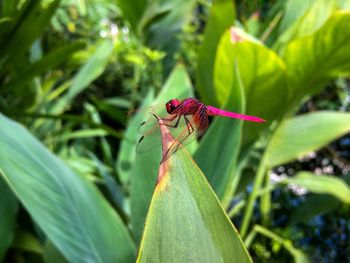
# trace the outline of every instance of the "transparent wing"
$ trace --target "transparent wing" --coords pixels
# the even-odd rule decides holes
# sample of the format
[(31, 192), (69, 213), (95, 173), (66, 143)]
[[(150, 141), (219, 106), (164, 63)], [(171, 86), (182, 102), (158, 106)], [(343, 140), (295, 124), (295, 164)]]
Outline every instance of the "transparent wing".
[(162, 158), (162, 162), (166, 160), (173, 154), (178, 150), (187, 145), (195, 140), (200, 136), (207, 130), (209, 123), (208, 117), (205, 111), (205, 107), (201, 107), (195, 114), (190, 116), (186, 116), (182, 115), (182, 117), (185, 123), (186, 127), (182, 129), (180, 133), (173, 137), (176, 139), (168, 149), (166, 153), (164, 153)]
[[(166, 110), (165, 104), (163, 103), (164, 104), (159, 104), (155, 105), (143, 110), (144, 113), (145, 111), (145, 116), (144, 120), (140, 123), (140, 125), (137, 130), (141, 134), (143, 134), (150, 130), (154, 129), (154, 125), (155, 126), (159, 125), (157, 119), (154, 115), (158, 116), (159, 118), (163, 120), (163, 122), (169, 123), (169, 126), (174, 126), (172, 123), (176, 122), (178, 117), (178, 116), (186, 114), (184, 113), (195, 109), (196, 108), (196, 104), (190, 105), (185, 106), (187, 107), (180, 106), (171, 114), (169, 114)], [(186, 127), (185, 123), (180, 120), (179, 127)], [(152, 134), (151, 132), (150, 135)]]
[[(148, 108), (148, 117), (142, 122), (138, 128), (138, 131), (141, 135), (136, 148), (136, 153), (143, 153), (158, 149), (161, 145), (161, 135), (157, 116), (162, 119), (163, 125), (167, 126), (170, 132), (175, 139), (175, 141), (164, 155), (162, 160), (166, 160), (168, 158), (181, 147), (190, 143), (203, 134), (208, 127), (208, 117), (204, 106), (199, 107), (195, 105), (187, 105), (186, 109), (182, 108), (181, 106), (171, 114), (167, 113), (164, 104), (161, 109), (154, 107)], [(192, 115), (184, 115), (185, 111), (188, 112), (193, 110), (194, 114)]]
[[(156, 121), (151, 120), (151, 119), (144, 124), (139, 127), (139, 132), (141, 129), (141, 136), (137, 145), (136, 150), (137, 153), (143, 153), (151, 151), (151, 150), (159, 148), (161, 144), (161, 136), (159, 123), (157, 118), (153, 114), (152, 116)], [(182, 130), (186, 129), (186, 124), (185, 120), (182, 115), (178, 116), (174, 115), (176, 118), (166, 119), (167, 118), (162, 119), (163, 122), (168, 128), (174, 138), (180, 134)], [(152, 125), (148, 124), (152, 123)]]

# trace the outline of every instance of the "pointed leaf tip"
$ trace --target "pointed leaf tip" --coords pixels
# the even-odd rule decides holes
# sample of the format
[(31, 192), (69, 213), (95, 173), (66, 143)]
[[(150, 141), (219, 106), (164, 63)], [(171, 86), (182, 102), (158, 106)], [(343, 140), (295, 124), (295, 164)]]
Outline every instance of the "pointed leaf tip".
[(241, 30), (239, 28), (235, 27), (231, 27), (230, 30), (230, 38), (232, 43), (243, 42), (244, 40), (244, 39), (241, 34)]
[[(154, 192), (148, 213), (137, 261), (138, 262), (252, 262), (250, 257), (236, 230), (225, 213), (213, 191), (202, 173), (184, 147), (162, 161), (159, 168), (158, 182)], [(168, 147), (177, 142), (169, 131), (166, 125), (162, 125), (160, 120), (160, 127), (162, 138), (163, 154), (168, 152)]]

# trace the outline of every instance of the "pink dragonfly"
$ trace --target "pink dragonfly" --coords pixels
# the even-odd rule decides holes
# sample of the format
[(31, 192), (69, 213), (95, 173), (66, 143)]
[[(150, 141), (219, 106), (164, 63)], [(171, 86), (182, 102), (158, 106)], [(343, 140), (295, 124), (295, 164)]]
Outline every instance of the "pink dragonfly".
[(188, 98), (183, 100), (173, 99), (168, 102), (159, 109), (154, 108), (150, 111), (151, 115), (149, 119), (141, 123), (139, 130), (142, 134), (142, 136), (139, 140), (136, 150), (137, 153), (142, 153), (147, 152), (156, 148), (155, 145), (161, 145), (159, 124), (158, 119), (161, 119), (163, 124), (167, 126), (175, 139), (173, 143), (163, 155), (162, 162), (169, 158), (173, 154), (182, 146), (191, 142), (201, 135), (207, 130), (209, 123), (208, 116), (221, 116), (255, 122), (265, 122), (265, 120), (258, 117), (252, 116), (226, 111), (212, 106), (208, 106), (193, 98)]

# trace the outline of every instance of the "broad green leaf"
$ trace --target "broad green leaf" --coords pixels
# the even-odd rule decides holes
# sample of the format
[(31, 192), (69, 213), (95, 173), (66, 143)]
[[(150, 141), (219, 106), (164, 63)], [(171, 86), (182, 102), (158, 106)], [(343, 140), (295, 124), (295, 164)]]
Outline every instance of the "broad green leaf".
[(135, 255), (135, 247), (127, 229), (119, 217), (93, 185), (74, 173), (58, 158), (50, 152), (22, 126), (0, 114), (0, 124), (2, 128), (0, 132), (0, 170), (2, 175), (37, 224), (41, 227), (48, 237), (70, 262), (129, 262)]
[(206, 27), (202, 44), (199, 51), (198, 59), (198, 63), (196, 75), (196, 87), (203, 101), (209, 104), (216, 104), (217, 101), (215, 97), (214, 80), (214, 65), (218, 44), (223, 33), (234, 23), (235, 15), (235, 7), (233, 1), (227, 0), (215, 0), (212, 5)]
[[(237, 231), (225, 213), (202, 172), (185, 149), (181, 149), (160, 165), (157, 183), (149, 210), (138, 257), (137, 262), (251, 262), (249, 255), (242, 242)], [(162, 125), (163, 153), (175, 141), (170, 134), (166, 126)]]
[[(286, 6), (286, 20), (281, 22), (281, 28), (280, 32), (283, 32), (277, 40), (274, 46), (275, 49), (283, 49), (287, 43), (293, 40), (310, 34), (314, 32), (320, 28), (327, 20), (331, 15), (333, 11), (337, 8), (337, 0), (298, 1), (293, 0), (288, 2)], [(285, 28), (287, 22), (292, 24), (287, 28)]]
[(67, 97), (68, 100), (72, 100), (75, 96), (88, 86), (91, 82), (101, 75), (105, 69), (105, 68), (109, 61), (111, 55), (114, 49), (114, 43), (108, 39), (99, 44), (99, 45), (96, 49), (95, 53), (91, 56), (87, 62), (80, 70), (74, 78), (73, 83), (71, 87), (68, 92)]
[[(144, 227), (145, 220), (155, 184), (157, 171), (161, 157), (160, 149), (143, 154), (136, 155), (135, 161), (131, 171), (131, 220), (133, 232), (137, 244), (141, 239), (142, 232)], [(180, 64), (173, 71), (164, 85), (154, 104), (164, 103), (173, 98), (182, 98), (193, 97), (192, 88), (190, 81), (184, 66)], [(137, 140), (133, 142), (136, 144)], [(133, 128), (137, 130), (137, 127)]]
[(293, 25), (294, 22), (305, 14), (314, 1), (312, 0), (288, 0), (285, 5), (284, 8), (284, 14), (279, 26), (279, 32), (283, 32)]
[(301, 115), (284, 121), (282, 123), (273, 134), (266, 151), (266, 159), (269, 166), (272, 167), (283, 164), (296, 159), (302, 157), (312, 151), (317, 150), (350, 131), (350, 114), (337, 112), (325, 111)]
[(11, 244), (13, 240), (15, 232), (17, 210), (18, 210), (16, 198), (6, 184), (4, 180), (0, 176), (0, 241), (1, 239), (0, 246), (0, 262), (2, 262), (7, 250)]
[[(225, 32), (219, 44), (215, 64), (215, 72), (214, 76), (216, 97), (218, 98), (219, 106), (223, 104), (230, 93), (230, 88), (235, 80), (235, 76), (233, 73), (234, 63), (237, 63), (242, 81), (246, 100), (245, 105), (245, 113), (263, 118), (270, 123), (281, 116), (287, 100), (288, 93), (285, 66), (282, 60), (271, 50), (235, 28), (231, 28), (231, 30)], [(267, 125), (254, 123), (244, 122), (243, 129), (243, 143), (244, 145), (253, 141), (261, 130), (267, 127)]]
[[(220, 199), (224, 198), (224, 195), (232, 185), (234, 172), (237, 165), (237, 159), (240, 148), (241, 142), (242, 121), (223, 117), (216, 117), (215, 121), (211, 124), (209, 129), (204, 136), (197, 151), (196, 152), (194, 158), (201, 169), (206, 176), (210, 184)], [(237, 67), (234, 73), (235, 77), (235, 81), (231, 89), (231, 93), (228, 100), (225, 105), (225, 109), (231, 111), (240, 112), (244, 112), (244, 91)]]
[(114, 44), (111, 39), (106, 39), (97, 46), (95, 52), (87, 61), (77, 73), (74, 77), (72, 85), (68, 90), (66, 94), (60, 98), (52, 109), (52, 113), (61, 113), (64, 109), (70, 105), (73, 99), (81, 92), (85, 89), (97, 78), (102, 74), (106, 67), (109, 61), (110, 57), (113, 52), (114, 48)]
[(300, 172), (295, 176), (287, 179), (283, 182), (289, 183), (293, 183), (304, 187), (308, 189), (311, 193), (325, 194), (329, 194), (337, 198), (346, 204), (350, 204), (350, 188), (345, 181), (340, 178), (334, 176), (326, 175), (316, 175), (312, 173), (308, 172)]
[(290, 103), (292, 107), (297, 105), (304, 96), (314, 94), (322, 89), (329, 79), (340, 74), (350, 74), (350, 11), (339, 11), (334, 13), (320, 29), (311, 35), (292, 41), (286, 48), (283, 57), (286, 63), (290, 80), (292, 96)]

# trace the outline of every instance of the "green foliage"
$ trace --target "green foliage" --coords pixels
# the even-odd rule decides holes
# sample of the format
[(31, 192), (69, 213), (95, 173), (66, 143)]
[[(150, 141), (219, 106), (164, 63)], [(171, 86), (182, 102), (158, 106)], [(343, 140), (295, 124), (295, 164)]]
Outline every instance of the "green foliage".
[(205, 103), (214, 103), (216, 102), (215, 98), (214, 87), (213, 71), (215, 62), (216, 52), (221, 36), (226, 29), (233, 23), (235, 16), (235, 11), (234, 6), (232, 1), (224, 0), (218, 0), (214, 1), (213, 5), (210, 10), (210, 14), (207, 23), (203, 41), (199, 53), (198, 63), (197, 70), (197, 89)]
[[(150, 204), (159, 165), (161, 154), (159, 148), (146, 154), (136, 155), (133, 166), (130, 167), (131, 191), (131, 220), (133, 227), (134, 236), (138, 242), (141, 240), (143, 230), (148, 209)], [(173, 71), (164, 85), (161, 93), (154, 99), (155, 104), (177, 97), (192, 97), (192, 87), (185, 70), (182, 65), (178, 65)], [(135, 148), (139, 135), (136, 140), (135, 136), (127, 139), (132, 140), (133, 145), (133, 149)], [(142, 112), (141, 110), (140, 114), (147, 114), (147, 112)], [(138, 128), (134, 126), (133, 130)], [(146, 118), (142, 115), (142, 119)], [(135, 116), (136, 119), (140, 117)]]
[[(329, 212), (335, 209), (340, 207), (342, 203), (339, 198), (335, 197), (339, 194), (332, 195), (332, 193), (328, 191), (324, 194), (314, 194), (310, 195), (304, 203), (296, 210), (292, 214), (290, 220), (290, 224), (294, 224), (302, 222), (306, 222), (316, 216), (325, 213)], [(349, 186), (350, 177), (346, 175), (343, 179), (347, 184)], [(327, 185), (321, 185), (321, 190), (327, 188)], [(334, 189), (330, 189), (330, 191), (334, 191)], [(340, 183), (343, 184), (343, 182)]]
[[(186, 149), (182, 149), (160, 165), (156, 187), (152, 199), (139, 252), (138, 262), (187, 262), (191, 261), (210, 262), (224, 262), (228, 261), (241, 262), (252, 262), (237, 232), (223, 210), (200, 169), (196, 165)], [(162, 126), (161, 132), (162, 134), (163, 152), (167, 151), (167, 147), (175, 142), (166, 126)]]
[[(271, 167), (277, 166), (304, 156), (309, 153), (317, 150), (326, 145), (335, 139), (342, 136), (350, 131), (350, 114), (346, 113), (330, 112), (323, 111), (325, 112), (317, 112), (303, 115), (293, 118), (287, 120), (282, 123), (275, 132), (271, 139), (266, 152), (268, 165)], [(318, 132), (319, 130), (323, 131), (322, 133)], [(327, 122), (324, 121), (326, 118)]]
[[(122, 221), (93, 185), (73, 172), (59, 159), (42, 146), (28, 131), (16, 123), (1, 115), (0, 120), (2, 128), (0, 138), (1, 172), (11, 188), (34, 219), (47, 235), (50, 240), (55, 244), (70, 261), (77, 262), (83, 261), (106, 262), (115, 261), (128, 262), (135, 254), (135, 247)], [(102, 217), (104, 224), (96, 224)]]
[(329, 79), (331, 77), (349, 73), (349, 62), (347, 58), (350, 56), (348, 45), (350, 32), (349, 28), (350, 14), (348, 11), (339, 11), (334, 13), (319, 30), (307, 36), (299, 38), (287, 45), (283, 54), (290, 77), (290, 84), (293, 88), (291, 103), (293, 107), (298, 102), (306, 95), (310, 95), (314, 94), (322, 89)]
[(290, 240), (282, 238), (273, 232), (259, 225), (254, 225), (253, 229), (249, 237), (247, 237), (246, 243), (248, 247), (255, 237), (256, 234), (260, 234), (267, 237), (280, 245), (282, 245), (293, 257), (295, 263), (304, 263), (309, 262), (309, 260), (307, 256), (301, 251), (296, 248), (292, 245)]
[[(348, 176), (329, 176), (313, 169), (298, 169), (295, 176), (273, 184), (270, 180), (271, 171), (321, 149), (349, 132), (349, 113), (337, 112), (333, 102), (327, 98), (322, 103), (327, 110), (294, 116), (311, 96), (319, 95), (326, 86), (342, 98), (342, 110), (349, 109), (347, 78), (350, 72), (350, 1), (331, 0), (303, 1), (265, 1), (263, 5), (242, 0), (237, 6), (229, 0), (201, 1), (176, 1), (24, 0), (0, 1), (0, 110), (4, 115), (0, 115), (0, 196), (0, 260), (9, 261), (15, 254), (18, 261), (73, 262), (131, 262), (138, 256), (138, 261), (228, 261), (247, 262), (252, 261), (242, 242), (242, 238), (254, 260), (270, 262), (293, 258), (294, 262), (308, 262), (308, 257), (299, 249), (294, 228), (296, 224), (341, 206), (349, 207), (349, 193)], [(259, 124), (219, 117), (213, 119), (206, 134), (187, 147), (197, 163), (183, 149), (160, 166), (161, 149), (137, 156), (135, 149), (140, 136), (137, 127), (147, 117), (145, 109), (150, 105), (161, 104), (173, 98), (195, 97), (205, 103), (231, 111), (263, 117), (268, 123)], [(290, 191), (292, 185), (298, 185), (310, 193), (302, 204), (291, 212), (288, 225), (281, 230), (274, 222), (274, 212), (280, 204), (274, 203), (273, 194), (276, 190)], [(233, 222), (241, 220), (238, 234), (223, 210), (228, 210)], [(136, 113), (125, 122), (126, 112), (141, 107)], [(158, 169), (160, 181), (156, 185)]]
[[(294, 177), (287, 180), (288, 183), (294, 183), (302, 186), (314, 193), (324, 194), (328, 194), (332, 195), (337, 198), (343, 202), (348, 204), (350, 201), (350, 189), (348, 185), (341, 179), (336, 177), (330, 176), (315, 175), (311, 173), (305, 172), (300, 172)], [(315, 176), (317, 176), (317, 180), (315, 180)]]
[(8, 187), (6, 185), (5, 181), (0, 177), (0, 193), (1, 197), (0, 210), (0, 217), (1, 215), (0, 224), (0, 238), (2, 241), (0, 245), (0, 260), (2, 261), (7, 250), (10, 246), (14, 238), (15, 230), (15, 222), (16, 216), (18, 209), (18, 205), (15, 197)]

